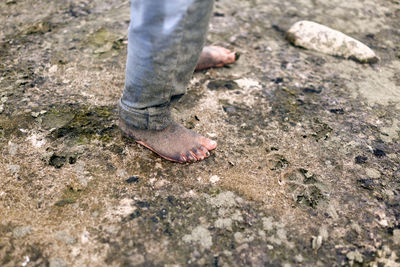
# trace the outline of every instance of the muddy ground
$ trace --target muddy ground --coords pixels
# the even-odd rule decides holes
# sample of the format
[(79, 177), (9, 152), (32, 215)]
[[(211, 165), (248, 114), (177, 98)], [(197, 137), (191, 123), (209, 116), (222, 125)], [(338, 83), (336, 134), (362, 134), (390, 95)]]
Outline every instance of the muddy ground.
[[(313, 0), (220, 0), (216, 2), (207, 43), (225, 46), (241, 53), (240, 62), (228, 68), (214, 69), (195, 73), (186, 95), (173, 110), (176, 121), (218, 141), (219, 147), (208, 160), (190, 165), (175, 164), (160, 159), (148, 150), (123, 137), (117, 127), (116, 105), (123, 87), (129, 13), (129, 1), (96, 1), (5, 0), (0, 2), (0, 252), (1, 266), (254, 266), (343, 266), (400, 266), (400, 2), (396, 0), (317, 1)], [(284, 33), (294, 22), (304, 19), (312, 20), (339, 30), (369, 45), (381, 59), (376, 65), (366, 65), (294, 47), (285, 40)]]

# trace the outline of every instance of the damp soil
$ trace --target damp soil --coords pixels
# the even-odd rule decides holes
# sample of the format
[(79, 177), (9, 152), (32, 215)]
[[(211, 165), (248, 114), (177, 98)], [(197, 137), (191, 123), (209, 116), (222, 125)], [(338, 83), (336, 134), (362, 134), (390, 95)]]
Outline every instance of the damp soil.
[[(121, 135), (117, 125), (118, 120), (116, 104), (123, 90), (129, 13), (129, 1), (33, 1), (15, 0), (0, 3), (0, 191), (0, 266), (203, 266), (398, 266), (400, 262), (400, 78), (400, 3), (396, 1), (310, 1), (216, 0), (207, 43), (229, 48), (242, 54), (238, 62), (226, 68), (205, 70), (194, 74), (187, 92), (171, 110), (176, 121), (217, 141), (219, 145), (210, 158), (194, 164), (184, 165), (164, 161), (148, 150)], [(373, 65), (358, 63), (294, 47), (285, 39), (285, 31), (294, 23), (302, 19), (312, 20), (339, 30), (365, 43), (375, 51), (381, 60)]]

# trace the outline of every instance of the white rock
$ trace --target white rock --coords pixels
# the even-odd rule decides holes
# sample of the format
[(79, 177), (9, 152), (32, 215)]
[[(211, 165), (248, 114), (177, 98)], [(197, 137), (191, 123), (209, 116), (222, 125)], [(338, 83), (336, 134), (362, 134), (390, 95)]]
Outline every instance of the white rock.
[(263, 227), (265, 231), (269, 231), (273, 230), (274, 224), (273, 219), (270, 217), (266, 217), (268, 218), (264, 218), (262, 219), (263, 223)]
[(366, 175), (371, 178), (376, 179), (380, 178), (381, 177), (381, 173), (377, 170), (372, 168), (366, 168)]
[(183, 241), (186, 242), (196, 242), (200, 244), (200, 246), (206, 249), (209, 249), (212, 245), (212, 238), (211, 234), (207, 228), (203, 226), (197, 226), (197, 227), (193, 229), (192, 233), (184, 236), (183, 237)]
[(59, 241), (63, 242), (68, 245), (71, 245), (76, 243), (76, 239), (64, 231), (58, 231), (55, 235), (55, 239), (59, 240)]
[(223, 192), (214, 197), (211, 198), (207, 200), (209, 204), (210, 204), (215, 207), (224, 208), (222, 207), (228, 208), (233, 206), (236, 205), (235, 195), (233, 192), (227, 191), (228, 192)]
[(238, 84), (238, 86), (244, 89), (249, 89), (254, 88), (259, 89), (261, 87), (259, 82), (255, 80), (247, 78), (241, 78), (243, 79), (238, 79), (234, 81)]
[(216, 175), (212, 175), (210, 178), (210, 182), (214, 184), (215, 183), (219, 181), (220, 179), (221, 178)]
[(232, 219), (228, 218), (220, 218), (216, 220), (214, 224), (215, 227), (218, 228), (232, 230)]
[[(349, 260), (350, 261), (355, 261), (359, 263), (362, 263), (363, 261), (363, 256), (357, 249), (356, 251), (352, 251), (347, 253), (346, 256)], [(352, 265), (351, 263), (350, 265)]]
[(379, 59), (371, 49), (361, 42), (338, 31), (317, 23), (310, 21), (300, 21), (296, 23), (287, 31), (286, 36), (288, 40), (296, 46), (297, 46), (335, 56), (343, 57), (347, 59), (352, 59), (362, 63), (376, 63)]
[(84, 244), (88, 243), (90, 235), (89, 232), (88, 232), (85, 230), (84, 230), (81, 235), (81, 243)]
[(400, 245), (400, 229), (397, 229), (393, 230), (393, 239), (394, 243)]
[(312, 239), (312, 247), (314, 250), (318, 250), (322, 245), (323, 240), (322, 236), (318, 235), (320, 236), (313, 236)]
[(15, 164), (12, 164), (8, 166), (8, 168), (12, 174), (18, 174), (20, 170), (20, 166)]
[(27, 140), (30, 141), (33, 147), (38, 148), (42, 147), (45, 143), (46, 145), (46, 140), (40, 136), (36, 134), (32, 134), (31, 136), (27, 137)]
[(8, 148), (10, 156), (15, 156), (18, 151), (18, 145), (10, 141), (8, 143), (9, 150)]
[(16, 227), (13, 231), (13, 237), (16, 238), (20, 238), (25, 237), (25, 236), (30, 234), (32, 232), (32, 228), (29, 226), (18, 226), (20, 227)]
[(24, 267), (25, 266), (29, 263), (30, 259), (28, 256), (24, 256), (25, 259), (24, 262), (20, 265)]
[(63, 259), (59, 258), (54, 258), (49, 261), (49, 267), (66, 267), (67, 265), (65, 261)]
[(54, 65), (49, 68), (49, 73), (53, 73), (57, 72), (58, 68), (58, 66), (56, 65)]

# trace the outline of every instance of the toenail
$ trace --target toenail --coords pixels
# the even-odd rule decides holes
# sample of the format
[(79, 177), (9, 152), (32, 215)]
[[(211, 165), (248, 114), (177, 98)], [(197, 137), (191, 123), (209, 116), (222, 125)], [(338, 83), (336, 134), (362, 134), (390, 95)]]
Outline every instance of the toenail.
[(187, 160), (187, 158), (182, 154), (181, 153), (180, 159), (182, 162), (186, 162)]
[(208, 157), (210, 156), (210, 152), (207, 151), (206, 154), (207, 158)]
[(191, 161), (196, 161), (196, 158), (191, 151), (190, 153), (189, 151), (188, 155), (188, 159)]
[(237, 61), (240, 57), (241, 54), (239, 52), (235, 52), (235, 61)]

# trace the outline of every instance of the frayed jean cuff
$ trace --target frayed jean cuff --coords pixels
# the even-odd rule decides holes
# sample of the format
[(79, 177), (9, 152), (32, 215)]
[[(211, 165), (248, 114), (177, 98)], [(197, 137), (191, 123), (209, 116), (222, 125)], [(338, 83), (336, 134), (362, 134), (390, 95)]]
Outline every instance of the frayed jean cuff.
[(155, 107), (151, 107), (143, 109), (137, 109), (131, 108), (124, 104), (121, 99), (118, 104), (119, 116), (127, 125), (132, 126), (136, 128), (142, 129), (157, 130), (161, 130), (167, 127), (171, 123), (170, 108), (169, 104), (162, 105)]

